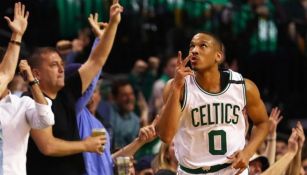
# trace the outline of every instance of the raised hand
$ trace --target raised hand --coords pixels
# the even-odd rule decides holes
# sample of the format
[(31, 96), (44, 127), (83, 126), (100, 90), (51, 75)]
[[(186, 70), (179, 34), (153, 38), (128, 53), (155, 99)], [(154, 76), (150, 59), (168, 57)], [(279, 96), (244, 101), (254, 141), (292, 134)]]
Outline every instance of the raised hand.
[(22, 75), (25, 81), (29, 82), (34, 80), (34, 79), (30, 66), (28, 64), (27, 60), (21, 60), (19, 64), (19, 68), (20, 72)]
[(146, 143), (151, 141), (155, 138), (156, 138), (157, 135), (156, 134), (155, 129), (153, 125), (150, 125), (146, 126), (140, 129), (139, 134), (139, 136), (138, 136), (140, 140), (146, 142)]
[(301, 150), (303, 148), (305, 140), (305, 136), (303, 128), (301, 122), (297, 122), (296, 128), (295, 129), (297, 133), (298, 139), (298, 148)]
[(113, 22), (118, 24), (120, 22), (121, 18), (121, 14), (123, 11), (123, 7), (119, 4), (119, 0), (113, 0), (113, 3), (110, 9), (110, 22)]
[(182, 54), (180, 50), (178, 53), (178, 57), (177, 61), (175, 77), (173, 82), (176, 87), (180, 88), (184, 85), (185, 79), (184, 81), (185, 76), (190, 75), (194, 75), (192, 70), (188, 67), (186, 67), (187, 64), (191, 55), (187, 56), (183, 61), (182, 58)]
[(27, 20), (29, 16), (29, 12), (27, 10), (25, 13), (25, 5), (24, 5), (19, 2), (17, 3), (15, 3), (14, 12), (14, 18), (12, 22), (9, 17), (5, 16), (4, 18), (8, 23), (9, 28), (13, 31), (11, 32), (18, 34), (23, 35), (27, 27), (28, 22), (27, 21)]
[(288, 150), (293, 152), (296, 153), (298, 149), (298, 134), (296, 128), (292, 128), (292, 132), (288, 140)]
[(283, 118), (284, 117), (280, 115), (281, 112), (279, 108), (278, 107), (274, 107), (276, 108), (273, 108), (270, 114), (269, 121), (269, 134), (272, 135), (276, 132), (277, 126)]
[(104, 32), (104, 28), (106, 28), (108, 24), (108, 23), (103, 22), (99, 22), (98, 19), (98, 13), (93, 14), (95, 15), (91, 14), (90, 15), (88, 18), (88, 20), (92, 28), (92, 30), (95, 36), (100, 38), (103, 34)]

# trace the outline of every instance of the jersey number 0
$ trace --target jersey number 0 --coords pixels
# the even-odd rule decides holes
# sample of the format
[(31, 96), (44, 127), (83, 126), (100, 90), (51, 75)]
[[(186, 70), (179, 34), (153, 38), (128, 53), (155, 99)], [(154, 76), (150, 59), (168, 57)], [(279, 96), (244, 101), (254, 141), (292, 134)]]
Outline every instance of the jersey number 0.
[[(215, 131), (211, 131), (208, 133), (209, 139), (209, 152), (213, 155), (223, 155), (227, 152), (227, 148), (226, 133), (224, 130), (213, 130)], [(219, 138), (220, 140), (220, 146), (216, 144), (216, 142)], [(220, 148), (217, 147), (219, 146)]]

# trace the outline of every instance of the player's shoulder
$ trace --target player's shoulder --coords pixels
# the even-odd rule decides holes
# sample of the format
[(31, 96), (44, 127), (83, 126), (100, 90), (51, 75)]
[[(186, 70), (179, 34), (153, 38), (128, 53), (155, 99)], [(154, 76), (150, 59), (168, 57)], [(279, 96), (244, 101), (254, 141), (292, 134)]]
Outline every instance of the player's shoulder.
[(259, 90), (255, 83), (252, 81), (248, 79), (244, 79), (246, 88), (246, 96), (248, 101), (253, 100), (251, 99), (256, 99), (260, 98), (260, 95)]
[(256, 84), (251, 80), (246, 78), (244, 78), (245, 86), (246, 86), (246, 90), (252, 90), (256, 88), (257, 89), (258, 89)]

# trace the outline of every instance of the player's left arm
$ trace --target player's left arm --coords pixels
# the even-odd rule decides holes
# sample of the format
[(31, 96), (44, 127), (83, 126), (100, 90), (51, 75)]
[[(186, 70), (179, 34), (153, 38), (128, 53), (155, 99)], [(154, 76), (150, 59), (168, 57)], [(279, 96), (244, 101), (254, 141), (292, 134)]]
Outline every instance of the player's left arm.
[(253, 123), (253, 127), (251, 135), (247, 145), (246, 146), (243, 150), (247, 157), (252, 157), (252, 155), (256, 152), (257, 148), (261, 145), (268, 134), (269, 128), (269, 120), (267, 112), (264, 104), (261, 98), (260, 99), (260, 94), (258, 89), (257, 87), (251, 80), (245, 79), (246, 90), (246, 94), (247, 102), (246, 107), (249, 118), (251, 119)]
[(244, 149), (236, 151), (235, 153), (228, 157), (232, 162), (232, 168), (234, 168), (238, 170), (236, 174), (236, 175), (241, 173), (247, 168), (249, 163), (249, 159), (253, 156), (257, 149), (262, 143), (268, 134), (269, 128), (268, 116), (263, 102), (260, 97), (260, 94), (258, 89), (256, 85), (251, 81), (247, 79), (245, 79), (246, 90), (246, 94), (247, 102), (246, 107), (248, 115), (252, 121), (253, 123), (253, 127), (250, 139)]

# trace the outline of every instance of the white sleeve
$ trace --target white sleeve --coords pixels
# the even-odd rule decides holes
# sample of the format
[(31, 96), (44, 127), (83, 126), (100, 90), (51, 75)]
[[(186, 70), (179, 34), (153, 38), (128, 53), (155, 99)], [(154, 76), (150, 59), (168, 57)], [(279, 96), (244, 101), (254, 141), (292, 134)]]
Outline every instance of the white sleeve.
[(46, 98), (48, 105), (36, 103), (35, 101), (31, 99), (31, 103), (29, 108), (26, 111), (26, 117), (29, 124), (31, 128), (37, 129), (41, 129), (54, 125), (54, 115), (51, 109), (51, 107), (52, 103), (50, 99)]

